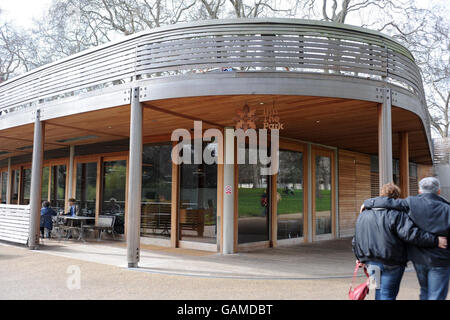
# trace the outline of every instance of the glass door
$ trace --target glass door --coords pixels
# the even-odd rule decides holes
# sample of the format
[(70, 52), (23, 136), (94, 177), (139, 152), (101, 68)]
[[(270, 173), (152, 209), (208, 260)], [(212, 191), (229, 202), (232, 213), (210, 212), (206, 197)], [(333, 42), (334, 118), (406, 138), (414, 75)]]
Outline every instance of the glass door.
[(332, 151), (320, 149), (315, 149), (312, 154), (313, 169), (312, 173), (313, 181), (313, 234), (315, 240), (326, 239), (330, 239), (333, 237), (335, 228), (335, 192), (334, 173), (335, 169), (334, 160), (334, 152)]
[(240, 152), (245, 152), (246, 158), (245, 164), (238, 164), (238, 244), (257, 242), (264, 241), (269, 241), (270, 227), (270, 209), (271, 205), (270, 186), (270, 176), (261, 175), (261, 163), (249, 164), (249, 146)]
[(305, 205), (304, 198), (304, 153), (297, 151), (279, 150), (279, 171), (277, 177), (277, 240), (300, 238), (304, 237), (304, 209)]
[(172, 165), (171, 156), (172, 144), (158, 144), (156, 145), (144, 145), (143, 152), (142, 177), (142, 191), (141, 214), (141, 236), (145, 237), (156, 238), (170, 239), (172, 227), (171, 223), (172, 201)]
[(127, 160), (115, 160), (113, 161), (107, 161), (103, 162), (102, 187), (101, 210), (101, 215), (112, 215), (116, 216), (115, 223), (115, 231), (119, 234), (124, 234), (125, 228), (125, 206), (126, 192), (127, 170)]
[(51, 169), (50, 194), (50, 201), (51, 207), (57, 211), (64, 211), (65, 207), (66, 190), (67, 176), (66, 168), (67, 168), (65, 164), (61, 165), (52, 165)]
[(15, 169), (17, 170), (12, 170), (12, 177), (11, 181), (12, 185), (11, 190), (11, 204), (18, 205), (19, 203), (20, 183), (20, 176), (21, 170), (19, 169)]
[(31, 179), (31, 168), (24, 168), (22, 172), (22, 184), (23, 184), (21, 196), (20, 204), (25, 205), (29, 205), (30, 203), (30, 199)]
[(48, 202), (49, 198), (49, 179), (50, 171), (48, 166), (44, 166), (46, 167), (43, 167), (42, 180), (41, 199), (42, 201), (47, 200)]
[(80, 207), (80, 212), (82, 215), (94, 217), (96, 213), (97, 177), (97, 162), (90, 162), (88, 163), (78, 163), (76, 167), (76, 199)]
[[(187, 145), (183, 148), (183, 152), (192, 153), (191, 164), (180, 164), (180, 178), (179, 215), (179, 240), (217, 244), (217, 163), (207, 164), (203, 160), (201, 164), (194, 164), (193, 151), (194, 153), (193, 145)], [(217, 142), (202, 143), (202, 154), (208, 153), (212, 158), (218, 157)]]
[(0, 179), (1, 177), (0, 186), (1, 191), (0, 196), (0, 203), (2, 204), (6, 204), (7, 202), (6, 195), (7, 195), (8, 177), (8, 172), (6, 171), (0, 173)]

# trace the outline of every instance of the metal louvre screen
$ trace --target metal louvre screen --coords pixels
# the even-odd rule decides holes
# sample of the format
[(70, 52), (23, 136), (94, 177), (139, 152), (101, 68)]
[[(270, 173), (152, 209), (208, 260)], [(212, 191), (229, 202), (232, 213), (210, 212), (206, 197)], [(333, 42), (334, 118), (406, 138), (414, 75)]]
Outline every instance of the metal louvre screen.
[(42, 103), (91, 93), (102, 88), (125, 84), (143, 79), (217, 72), (271, 72), (316, 73), (353, 77), (361, 79), (385, 80), (389, 83), (399, 86), (411, 92), (423, 101), (424, 94), (420, 72), (410, 52), (398, 43), (386, 36), (360, 28), (340, 27), (330, 24), (310, 24), (305, 21), (275, 19), (245, 20), (237, 22), (216, 21), (187, 25), (176, 25), (157, 29), (127, 37), (120, 41), (96, 47), (34, 70), (0, 85), (0, 117), (6, 114), (33, 107)]
[(30, 206), (8, 205), (0, 205), (0, 240), (18, 243), (23, 244), (27, 244), (28, 240), (30, 219)]

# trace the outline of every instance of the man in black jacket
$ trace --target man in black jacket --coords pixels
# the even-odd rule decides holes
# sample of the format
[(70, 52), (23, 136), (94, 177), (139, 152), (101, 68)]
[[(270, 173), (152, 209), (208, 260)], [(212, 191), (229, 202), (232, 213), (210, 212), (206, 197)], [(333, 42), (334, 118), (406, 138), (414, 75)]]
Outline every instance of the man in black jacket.
[[(419, 195), (405, 199), (376, 198), (364, 201), (364, 209), (379, 208), (408, 212), (409, 216), (420, 229), (427, 231), (439, 236), (449, 237), (450, 225), (450, 203), (439, 196), (440, 192), (440, 185), (438, 180), (433, 177), (423, 178), (419, 183)], [(414, 264), (420, 286), (420, 300), (445, 300), (448, 292), (450, 272), (450, 250), (437, 247), (421, 247), (416, 244), (410, 243), (407, 247), (407, 256)]]
[[(423, 231), (416, 227), (406, 212), (393, 209), (371, 208), (363, 211), (357, 219), (355, 236), (353, 240), (353, 251), (360, 262), (367, 264), (369, 273), (371, 277), (375, 276), (377, 285), (375, 296), (376, 300), (395, 300), (399, 290), (401, 279), (403, 275), (407, 260), (406, 242), (412, 244), (423, 247), (438, 247), (439, 240), (444, 241), (447, 239), (438, 239), (438, 237), (431, 233)], [(399, 197), (400, 193), (400, 189), (392, 183), (383, 186), (381, 192), (381, 197), (375, 199), (395, 199)]]

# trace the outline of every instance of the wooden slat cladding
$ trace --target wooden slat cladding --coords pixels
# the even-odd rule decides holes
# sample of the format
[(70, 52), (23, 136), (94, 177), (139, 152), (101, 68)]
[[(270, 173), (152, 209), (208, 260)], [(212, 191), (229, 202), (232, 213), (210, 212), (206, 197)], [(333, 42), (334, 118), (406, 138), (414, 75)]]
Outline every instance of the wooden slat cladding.
[(410, 177), (409, 182), (409, 192), (410, 196), (414, 196), (418, 195), (418, 181), (417, 177)]
[(360, 207), (364, 200), (371, 197), (371, 183), (370, 160), (370, 156), (364, 154), (341, 150), (339, 152), (339, 217), (340, 237), (352, 236), (354, 233), (356, 219), (359, 213)]
[(417, 166), (417, 175), (418, 181), (426, 177), (433, 176), (434, 176), (434, 173), (433, 166), (429, 165), (425, 165), (419, 164)]
[(370, 175), (370, 182), (371, 198), (378, 197), (380, 193), (379, 177), (379, 173), (377, 172), (371, 172)]

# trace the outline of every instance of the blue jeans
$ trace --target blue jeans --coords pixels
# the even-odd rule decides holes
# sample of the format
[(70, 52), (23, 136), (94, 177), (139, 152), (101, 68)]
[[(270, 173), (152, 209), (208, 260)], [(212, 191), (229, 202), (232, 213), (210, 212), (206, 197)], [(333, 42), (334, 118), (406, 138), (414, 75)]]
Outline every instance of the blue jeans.
[[(372, 262), (367, 262), (367, 267), (369, 275), (372, 281), (375, 280), (376, 285), (375, 298), (377, 300), (396, 300), (397, 295), (399, 291), (400, 285), (401, 280), (405, 269), (405, 267), (400, 265), (395, 266), (385, 265), (379, 262)], [(377, 275), (379, 272), (379, 278)]]
[(421, 288), (420, 291), (420, 300), (445, 300), (447, 296), (449, 287), (450, 267), (429, 267), (425, 265), (419, 264), (414, 264), (418, 280)]

